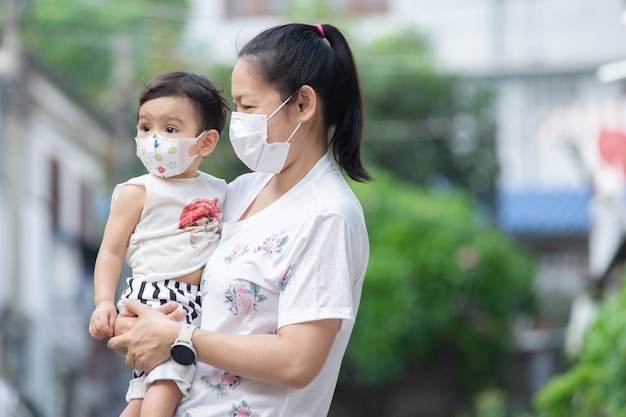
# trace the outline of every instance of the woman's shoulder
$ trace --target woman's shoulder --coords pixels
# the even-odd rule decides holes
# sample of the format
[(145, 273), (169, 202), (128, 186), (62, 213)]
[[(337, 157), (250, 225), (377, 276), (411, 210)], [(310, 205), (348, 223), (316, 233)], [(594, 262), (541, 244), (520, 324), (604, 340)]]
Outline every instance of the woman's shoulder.
[(304, 189), (302, 193), (304, 197), (315, 198), (322, 212), (329, 214), (334, 213), (347, 216), (362, 215), (362, 210), (361, 205), (347, 181), (336, 167), (332, 166), (327, 168), (324, 172), (311, 180), (307, 185), (308, 190)]

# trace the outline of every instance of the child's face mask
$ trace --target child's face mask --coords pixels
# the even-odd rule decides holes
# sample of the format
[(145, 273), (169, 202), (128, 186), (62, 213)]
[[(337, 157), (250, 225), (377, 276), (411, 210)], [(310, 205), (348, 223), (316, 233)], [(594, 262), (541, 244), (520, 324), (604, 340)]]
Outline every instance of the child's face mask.
[(189, 156), (189, 149), (197, 143), (199, 139), (206, 132), (202, 132), (197, 138), (190, 138), (174, 139), (156, 134), (143, 138), (135, 138), (137, 147), (137, 155), (149, 172), (160, 177), (171, 177), (182, 174), (192, 163), (199, 154)]

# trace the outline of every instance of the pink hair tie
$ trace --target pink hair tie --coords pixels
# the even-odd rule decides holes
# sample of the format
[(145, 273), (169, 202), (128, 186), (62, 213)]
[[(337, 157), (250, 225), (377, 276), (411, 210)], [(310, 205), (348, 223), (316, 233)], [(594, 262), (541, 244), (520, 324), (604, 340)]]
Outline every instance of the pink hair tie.
[(315, 24), (315, 26), (318, 30), (321, 38), (323, 39), (325, 38), (325, 34), (323, 28), (321, 24)]

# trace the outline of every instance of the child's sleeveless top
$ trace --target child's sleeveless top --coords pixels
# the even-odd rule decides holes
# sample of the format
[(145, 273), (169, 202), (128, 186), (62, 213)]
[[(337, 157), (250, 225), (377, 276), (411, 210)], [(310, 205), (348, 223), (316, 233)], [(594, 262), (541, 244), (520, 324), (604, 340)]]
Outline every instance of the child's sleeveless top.
[(203, 267), (217, 245), (221, 231), (221, 213), (226, 187), (225, 181), (201, 172), (196, 178), (162, 178), (149, 174), (134, 178), (115, 187), (112, 199), (114, 203), (122, 188), (129, 184), (145, 186), (146, 192), (146, 202), (138, 223), (130, 238), (126, 254), (126, 260), (132, 270), (132, 277), (151, 282), (174, 278), (190, 273)]

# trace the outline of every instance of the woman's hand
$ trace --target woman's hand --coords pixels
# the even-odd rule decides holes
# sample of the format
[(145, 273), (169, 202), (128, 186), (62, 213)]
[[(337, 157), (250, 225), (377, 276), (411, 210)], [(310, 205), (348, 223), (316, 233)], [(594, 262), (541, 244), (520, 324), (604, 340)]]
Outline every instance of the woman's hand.
[(177, 303), (168, 303), (158, 308), (153, 308), (134, 300), (123, 300), (124, 308), (120, 313), (115, 326), (115, 336), (109, 340), (108, 347), (125, 356), (126, 365), (142, 371), (150, 371), (157, 365), (169, 358), (171, 345), (176, 338), (180, 329), (179, 320), (185, 316), (184, 310), (177, 310)]
[[(119, 314), (116, 321), (115, 321), (114, 336), (118, 336), (127, 332), (134, 326), (138, 318), (136, 314), (128, 310), (125, 306), (125, 301), (121, 301), (124, 305)], [(180, 307), (178, 303), (173, 300), (162, 305), (154, 308), (163, 313), (170, 319), (178, 322), (184, 319), (186, 315), (186, 311)]]

